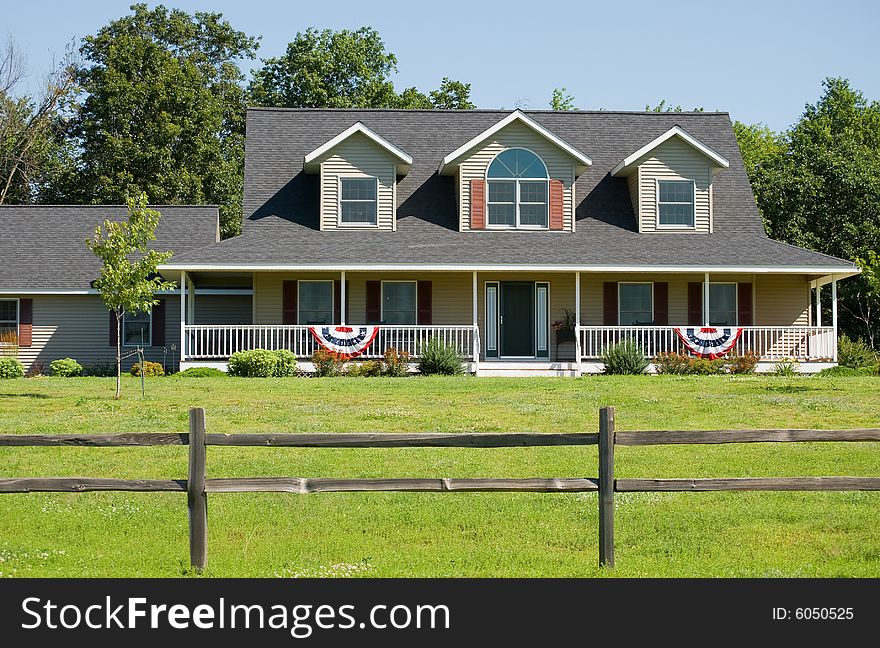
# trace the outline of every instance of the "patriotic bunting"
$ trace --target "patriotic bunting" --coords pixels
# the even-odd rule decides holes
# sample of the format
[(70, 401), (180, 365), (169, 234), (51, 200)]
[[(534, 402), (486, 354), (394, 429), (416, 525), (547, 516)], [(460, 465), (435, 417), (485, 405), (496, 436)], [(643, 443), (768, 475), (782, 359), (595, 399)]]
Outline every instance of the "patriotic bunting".
[(372, 344), (378, 333), (379, 326), (360, 326), (356, 327), (346, 326), (310, 326), (309, 330), (320, 346), (329, 351), (335, 352), (346, 358), (353, 358), (361, 354)]
[(713, 359), (722, 357), (731, 351), (742, 333), (744, 329), (733, 327), (675, 327), (675, 331), (688, 350), (696, 356), (704, 358)]

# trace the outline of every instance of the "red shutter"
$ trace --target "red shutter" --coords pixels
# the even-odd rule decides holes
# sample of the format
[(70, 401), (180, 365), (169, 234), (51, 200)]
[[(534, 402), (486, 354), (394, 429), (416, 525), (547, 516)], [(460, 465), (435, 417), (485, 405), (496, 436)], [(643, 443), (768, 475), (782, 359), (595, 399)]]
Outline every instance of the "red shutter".
[(417, 323), (420, 325), (428, 325), (432, 324), (432, 281), (418, 281), (417, 288), (417, 304), (418, 308), (417, 317)]
[(32, 347), (33, 299), (19, 299), (19, 319), (18, 342), (20, 347)]
[(381, 311), (381, 281), (366, 281), (366, 316), (367, 324), (375, 324), (380, 323)]
[(702, 301), (703, 282), (688, 282), (688, 325), (693, 326), (703, 325)]
[(298, 282), (294, 280), (282, 281), (282, 323), (285, 325), (294, 325), (298, 323), (298, 311), (297, 294)]
[(549, 183), (549, 230), (564, 230), (564, 187), (563, 182), (559, 180), (551, 179)]
[(116, 313), (112, 309), (109, 313), (109, 346), (115, 348), (116, 348), (117, 344), (117, 336), (118, 334)]
[(618, 282), (604, 282), (603, 317), (603, 324), (607, 326), (614, 326), (618, 325)]
[(656, 282), (653, 284), (654, 314), (654, 325), (659, 326), (666, 326), (669, 324), (668, 303), (668, 282)]
[(481, 179), (472, 179), (470, 187), (470, 208), (471, 212), (470, 229), (485, 229), (486, 224), (485, 213), (486, 206), (485, 185), (485, 181)]
[(166, 300), (160, 299), (157, 304), (152, 307), (152, 335), (151, 346), (156, 347), (165, 347)]
[(753, 298), (752, 283), (738, 283), (738, 326), (753, 326)]

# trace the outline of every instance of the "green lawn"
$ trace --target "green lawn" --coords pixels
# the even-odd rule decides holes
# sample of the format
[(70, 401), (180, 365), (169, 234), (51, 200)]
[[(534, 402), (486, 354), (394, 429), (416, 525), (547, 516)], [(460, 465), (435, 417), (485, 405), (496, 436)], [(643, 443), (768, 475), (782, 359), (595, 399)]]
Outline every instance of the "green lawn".
[[(113, 379), (32, 379), (0, 382), (0, 430), (5, 433), (52, 433), (186, 430), (188, 406), (205, 406), (210, 432), (256, 431), (596, 431), (598, 406), (616, 405), (618, 429), (813, 427), (821, 428), (880, 427), (880, 380), (870, 378), (662, 377), (539, 379), (412, 378), (408, 379), (149, 379), (146, 398), (140, 398), (138, 380), (126, 378), (123, 401), (113, 401)], [(593, 494), (371, 494), (213, 494), (209, 501), (209, 576), (592, 576), (604, 574), (597, 566), (597, 496)], [(880, 576), (880, 493), (651, 493), (616, 495), (617, 576)], [(0, 494), (0, 575), (5, 576), (171, 576), (188, 574), (186, 497), (181, 494)], [(208, 476), (441, 477), (595, 477), (597, 472), (596, 448), (328, 450), (209, 447)], [(615, 466), (617, 477), (880, 475), (880, 443), (618, 447)], [(185, 478), (186, 448), (52, 448), (0, 448), (0, 477), (80, 475), (84, 477)]]

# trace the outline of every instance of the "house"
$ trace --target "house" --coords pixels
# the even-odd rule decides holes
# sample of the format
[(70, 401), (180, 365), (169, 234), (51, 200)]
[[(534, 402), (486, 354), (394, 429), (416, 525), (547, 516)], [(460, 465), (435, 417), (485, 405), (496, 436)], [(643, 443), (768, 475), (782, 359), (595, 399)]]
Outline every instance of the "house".
[[(823, 288), (858, 272), (853, 263), (768, 239), (764, 232), (727, 113), (718, 113), (269, 109), (248, 110), (242, 235), (224, 241), (206, 240), (210, 227), (194, 217), (190, 235), (170, 245), (176, 254), (160, 271), (181, 288), (165, 300), (166, 344), (175, 343), (181, 366), (223, 366), (231, 353), (245, 348), (289, 348), (305, 365), (319, 343), (312, 329), (341, 325), (376, 335), (359, 357), (379, 357), (390, 346), (415, 354), (431, 336), (455, 346), (478, 375), (572, 375), (600, 369), (602, 351), (621, 340), (634, 340), (649, 355), (683, 348), (677, 327), (730, 329), (733, 349), (758, 353), (764, 369), (786, 357), (799, 361), (802, 370), (815, 371), (836, 361), (836, 299), (830, 323), (815, 306)], [(161, 209), (168, 232), (189, 208)], [(63, 271), (46, 259), (44, 273), (61, 277)], [(573, 330), (556, 330), (570, 312)], [(191, 208), (203, 218), (206, 208)]]

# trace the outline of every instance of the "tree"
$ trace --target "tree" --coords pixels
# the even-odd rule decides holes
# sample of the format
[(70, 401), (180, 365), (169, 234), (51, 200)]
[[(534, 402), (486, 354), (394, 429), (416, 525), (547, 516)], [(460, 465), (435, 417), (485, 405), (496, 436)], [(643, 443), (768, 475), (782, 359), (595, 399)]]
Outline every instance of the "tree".
[(39, 198), (43, 188), (60, 172), (61, 165), (70, 158), (65, 155), (63, 111), (75, 91), (72, 53), (68, 52), (62, 60), (46, 78), (42, 94), (38, 96), (25, 95), (15, 96), (15, 89), (26, 76), (24, 56), (10, 37), (0, 49), (0, 203), (31, 203)]
[(218, 13), (197, 12), (192, 15), (160, 5), (151, 10), (144, 4), (134, 4), (130, 15), (117, 19), (84, 40), (80, 51), (84, 61), (77, 74), (85, 96), (74, 121), (75, 144), (80, 152), (78, 168), (54, 192), (69, 201), (101, 203), (123, 202), (127, 196), (146, 191), (154, 202), (174, 204), (219, 204), (222, 234), (228, 237), (240, 231), (245, 113), (244, 77), (236, 63), (239, 58), (253, 58), (259, 41), (236, 30)]
[(296, 35), (283, 56), (264, 59), (262, 67), (254, 72), (249, 91), (252, 103), (263, 106), (301, 108), (345, 108), (470, 109), (476, 107), (469, 100), (471, 85), (444, 77), (439, 88), (426, 95), (412, 86), (397, 94), (390, 76), (397, 71), (397, 57), (387, 51), (379, 33), (370, 27), (363, 27), (355, 31), (345, 30), (338, 31), (309, 29)]
[(116, 362), (117, 368), (116, 399), (121, 398), (121, 324), (125, 313), (146, 312), (159, 302), (155, 298), (155, 291), (173, 289), (175, 285), (162, 279), (157, 273), (157, 266), (171, 258), (171, 251), (161, 252), (149, 248), (149, 244), (156, 239), (155, 231), (159, 223), (160, 213), (147, 207), (147, 195), (142, 193), (136, 198), (127, 200), (128, 218), (126, 222), (104, 221), (102, 226), (96, 227), (93, 237), (86, 240), (87, 247), (102, 261), (100, 276), (94, 284), (108, 309), (116, 315)]
[[(658, 104), (653, 107), (648, 104), (645, 105), (645, 112), (683, 112), (681, 105), (672, 106), (671, 104), (667, 105), (667, 101), (663, 98)], [(690, 112), (703, 112), (705, 108), (701, 107), (695, 107)]]
[(872, 348), (876, 348), (877, 324), (876, 320), (878, 312), (880, 312), (880, 254), (872, 250), (867, 250), (864, 257), (856, 257), (855, 261), (861, 271), (853, 290), (848, 291), (850, 299), (843, 303), (843, 308), (855, 319), (864, 325), (867, 338)]
[(557, 111), (567, 111), (576, 110), (574, 103), (574, 97), (567, 92), (567, 88), (563, 87), (561, 88), (556, 88), (552, 91), (552, 95), (550, 105), (551, 109)]
[[(745, 167), (755, 194), (763, 196), (769, 185), (776, 182), (776, 174), (779, 167), (779, 161), (785, 150), (785, 143), (782, 135), (772, 131), (764, 124), (747, 125), (736, 120), (732, 125), (738, 142)], [(767, 221), (759, 200), (758, 208), (767, 225)]]

